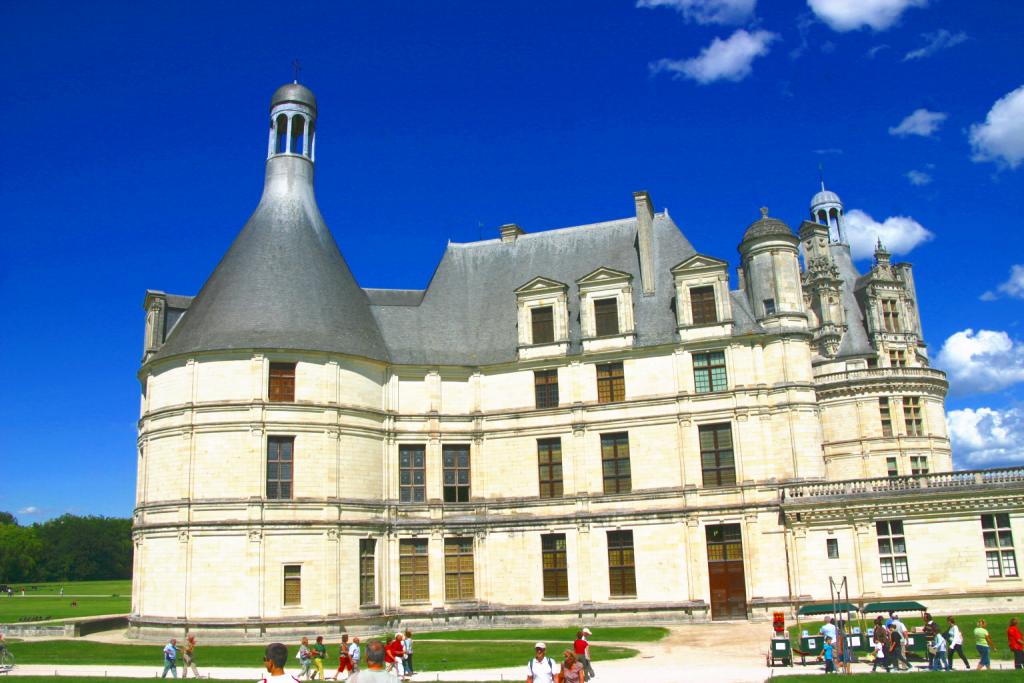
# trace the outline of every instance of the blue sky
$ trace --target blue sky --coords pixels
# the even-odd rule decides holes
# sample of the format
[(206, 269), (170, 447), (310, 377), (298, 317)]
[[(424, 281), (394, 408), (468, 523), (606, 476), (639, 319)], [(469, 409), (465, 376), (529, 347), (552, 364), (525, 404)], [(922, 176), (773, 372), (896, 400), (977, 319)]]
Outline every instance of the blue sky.
[(854, 249), (863, 254), (879, 233), (900, 259), (914, 262), (926, 337), (933, 360), (951, 374), (950, 418), (959, 467), (990, 466), (1024, 462), (1024, 329), (1024, 252), (1019, 234), (1024, 203), (1024, 3), (939, 0), (646, 0), (637, 2), (113, 3), (17, 2), (0, 8), (0, 58), (4, 112), (0, 288), (4, 302), (0, 343), (6, 363), (0, 426), (0, 505), (28, 523), (65, 512), (129, 515), (133, 504), (143, 295), (147, 287), (186, 295), (197, 292), (255, 206), (262, 188), (268, 97), (301, 59), (301, 78), (319, 97), (317, 190), (320, 207), (358, 281), (366, 287), (425, 287), (446, 243), (496, 236), (497, 226), (511, 221), (533, 231), (629, 216), (633, 190), (648, 189), (658, 209), (666, 207), (698, 250), (737, 262), (736, 244), (762, 204), (795, 228), (805, 216), (823, 164), (827, 185), (841, 195), (855, 227)]

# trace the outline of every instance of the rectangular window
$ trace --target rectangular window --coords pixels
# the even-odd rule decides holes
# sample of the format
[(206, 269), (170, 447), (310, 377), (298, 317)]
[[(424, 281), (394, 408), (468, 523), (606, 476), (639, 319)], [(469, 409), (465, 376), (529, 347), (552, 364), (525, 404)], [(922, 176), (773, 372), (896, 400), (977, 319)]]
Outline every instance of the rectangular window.
[(267, 472), (266, 495), (267, 499), (289, 499), (293, 498), (294, 462), (293, 454), (294, 446), (294, 437), (270, 436), (268, 440), (267, 453)]
[(400, 602), (420, 602), (429, 600), (429, 584), (428, 543), (427, 539), (401, 539), (399, 545)]
[(838, 539), (829, 538), (826, 539), (827, 553), (827, 557), (830, 559), (839, 559), (839, 552)]
[(445, 601), (473, 600), (475, 598), (474, 571), (473, 538), (450, 538), (445, 540)]
[(896, 300), (888, 299), (882, 299), (881, 303), (883, 315), (883, 324), (885, 332), (891, 332), (896, 333), (901, 332), (901, 328), (898, 309), (898, 304)]
[(887, 477), (894, 477), (898, 476), (898, 463), (896, 457), (886, 457)]
[(774, 298), (770, 298), (768, 299), (764, 299), (763, 302), (765, 314), (767, 316), (776, 315), (776, 304)]
[(876, 525), (882, 582), (886, 584), (899, 583), (906, 583), (910, 581), (906, 544), (903, 525), (903, 521), (877, 521)]
[(890, 410), (890, 403), (887, 397), (879, 398), (879, 407), (882, 435), (882, 436), (888, 438), (893, 436), (891, 415)]
[(912, 475), (920, 475), (929, 473), (928, 461), (928, 457), (924, 455), (918, 455), (916, 456), (910, 456), (911, 472)]
[(725, 390), (727, 386), (727, 376), (724, 351), (693, 354), (695, 389), (697, 393), (705, 393)]
[(270, 363), (268, 397), (270, 402), (295, 402), (295, 377), (296, 363)]
[(536, 307), (531, 309), (532, 331), (532, 344), (538, 344), (552, 343), (554, 341), (553, 308), (549, 306), (544, 307)]
[(375, 553), (376, 539), (359, 539), (359, 555), (360, 559), (359, 570), (360, 601), (361, 605), (375, 604)]
[(416, 503), (425, 502), (425, 445), (399, 445), (399, 502), (411, 502)]
[(742, 550), (742, 536), (740, 524), (706, 526), (706, 539), (708, 558), (709, 563), (715, 562), (742, 561), (743, 557)]
[(907, 367), (906, 353), (902, 350), (890, 350), (889, 352), (890, 366), (896, 368), (900, 368)]
[(903, 402), (904, 419), (906, 428), (906, 432), (908, 436), (923, 436), (923, 426), (921, 409), (919, 397), (904, 397)]
[(984, 544), (986, 552), (986, 563), (989, 577), (1018, 577), (1009, 513), (1002, 513), (981, 516)]
[(539, 483), (539, 495), (543, 498), (552, 498), (563, 497), (563, 482), (561, 444), (560, 438), (537, 439)]
[(595, 332), (596, 336), (615, 335), (619, 333), (617, 298), (607, 298), (605, 299), (599, 299), (594, 301), (595, 324)]
[(468, 502), (470, 498), (470, 448), (468, 444), (447, 444), (442, 447), (443, 481), (443, 496), (444, 502)]
[(603, 489), (605, 494), (622, 493), (627, 493), (631, 491), (631, 476), (628, 437), (627, 433), (601, 434), (602, 473), (603, 477)]
[(610, 595), (614, 597), (636, 597), (635, 563), (632, 531), (607, 531)]
[(604, 403), (615, 402), (625, 400), (623, 362), (597, 365), (598, 397), (598, 403)]
[(534, 372), (535, 376), (535, 400), (537, 408), (550, 408), (559, 406), (558, 372), (556, 368), (549, 370), (538, 370)]
[(567, 561), (566, 538), (564, 534), (541, 535), (542, 549), (543, 597), (547, 599), (561, 599), (568, 598), (568, 582)]
[(706, 487), (727, 486), (736, 484), (735, 462), (730, 424), (703, 425), (699, 427), (699, 438), (702, 466), (703, 484)]
[(284, 606), (294, 606), (301, 605), (301, 565), (284, 565), (283, 599)]
[(717, 322), (717, 315), (714, 286), (693, 287), (689, 291), (693, 324), (697, 325), (704, 324), (709, 324)]

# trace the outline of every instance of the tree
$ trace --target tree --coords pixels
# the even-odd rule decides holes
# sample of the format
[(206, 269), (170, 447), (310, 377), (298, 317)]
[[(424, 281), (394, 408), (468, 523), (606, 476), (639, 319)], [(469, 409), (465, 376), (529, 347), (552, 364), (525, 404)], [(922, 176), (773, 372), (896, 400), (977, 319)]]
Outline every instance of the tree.
[(130, 578), (132, 569), (131, 519), (90, 516), (82, 517), (66, 514), (36, 526), (37, 532), (47, 551), (39, 572), (42, 578), (54, 580), (82, 580)]
[(18, 521), (16, 517), (12, 513), (4, 511), (0, 511), (0, 525), (18, 525)]
[(34, 527), (23, 527), (12, 524), (0, 524), (0, 583), (28, 581), (37, 579), (37, 569), (43, 554), (43, 545), (37, 535)]

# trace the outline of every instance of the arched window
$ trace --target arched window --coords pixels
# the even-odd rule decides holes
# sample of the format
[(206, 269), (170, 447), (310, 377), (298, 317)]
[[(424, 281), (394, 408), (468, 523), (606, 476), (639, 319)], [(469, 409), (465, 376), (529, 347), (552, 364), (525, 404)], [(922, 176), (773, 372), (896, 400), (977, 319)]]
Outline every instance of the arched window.
[(305, 128), (306, 120), (304, 116), (297, 114), (292, 116), (291, 125), (292, 123), (290, 146), (289, 151), (293, 154), (303, 154), (304, 150), (305, 136)]
[(308, 128), (307, 148), (305, 153), (310, 159), (314, 159), (315, 149), (315, 121), (309, 121)]
[(829, 225), (834, 227), (838, 226), (838, 214), (837, 209), (833, 208), (829, 210), (829, 222), (828, 220)]
[(827, 225), (828, 223), (826, 213), (824, 209), (818, 211), (818, 222), (823, 225)]
[(285, 114), (280, 114), (276, 120), (276, 137), (275, 154), (281, 154), (286, 153), (288, 118)]

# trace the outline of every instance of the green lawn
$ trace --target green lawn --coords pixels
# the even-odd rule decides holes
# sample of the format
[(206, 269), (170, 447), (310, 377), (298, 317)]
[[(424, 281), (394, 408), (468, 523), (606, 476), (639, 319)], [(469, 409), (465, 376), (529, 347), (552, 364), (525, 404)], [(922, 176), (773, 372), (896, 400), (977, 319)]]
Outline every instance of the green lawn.
[[(162, 645), (125, 645), (76, 640), (22, 642), (10, 648), (19, 664), (52, 664), (152, 665), (156, 667), (161, 665)], [(525, 663), (533, 654), (530, 644), (463, 642), (459, 643), (421, 642), (416, 644), (416, 663), (418, 669), (433, 671), (514, 666)], [(204, 646), (201, 642), (196, 651), (197, 666), (259, 666), (262, 661), (264, 646)], [(636, 650), (617, 647), (593, 646), (592, 651), (595, 661), (629, 658), (638, 654)], [(548, 647), (553, 657), (570, 646), (568, 642), (552, 643)], [(328, 663), (336, 661), (337, 641), (331, 641), (328, 645), (329, 658)], [(298, 645), (289, 643), (290, 662)]]
[[(425, 633), (413, 633), (416, 641), (425, 640), (510, 640), (543, 641), (553, 637), (575, 638), (575, 630), (563, 628), (500, 628), (490, 629), (443, 631)], [(661, 639), (668, 634), (668, 629), (657, 627), (600, 627), (590, 639), (594, 642), (653, 642)]]
[[(55, 620), (96, 615), (119, 614), (126, 614), (130, 611), (131, 601), (130, 596), (118, 597), (71, 597), (67, 595), (63, 597), (50, 596), (30, 597), (16, 596), (9, 598), (0, 596), (0, 623), (13, 623), (33, 621)], [(72, 608), (72, 602), (76, 602), (77, 606)]]
[[(923, 681), (941, 681), (945, 683), (1000, 683), (1021, 679), (1021, 673), (1011, 669), (1000, 671), (964, 671), (942, 672), (914, 671), (911, 675), (911, 679), (916, 683)], [(778, 673), (773, 677), (773, 681), (815, 677), (820, 680), (823, 674), (815, 674), (787, 675)], [(876, 679), (883, 674), (860, 673), (851, 675), (855, 677)], [(848, 676), (836, 676), (836, 680), (847, 680)]]
[(9, 585), (16, 590), (16, 596), (20, 594), (20, 589), (24, 588), (26, 596), (45, 595), (58, 595), (61, 588), (64, 588), (64, 596), (113, 596), (130, 597), (132, 580), (130, 579), (118, 580), (52, 582), (48, 583), (40, 582), (25, 582)]

